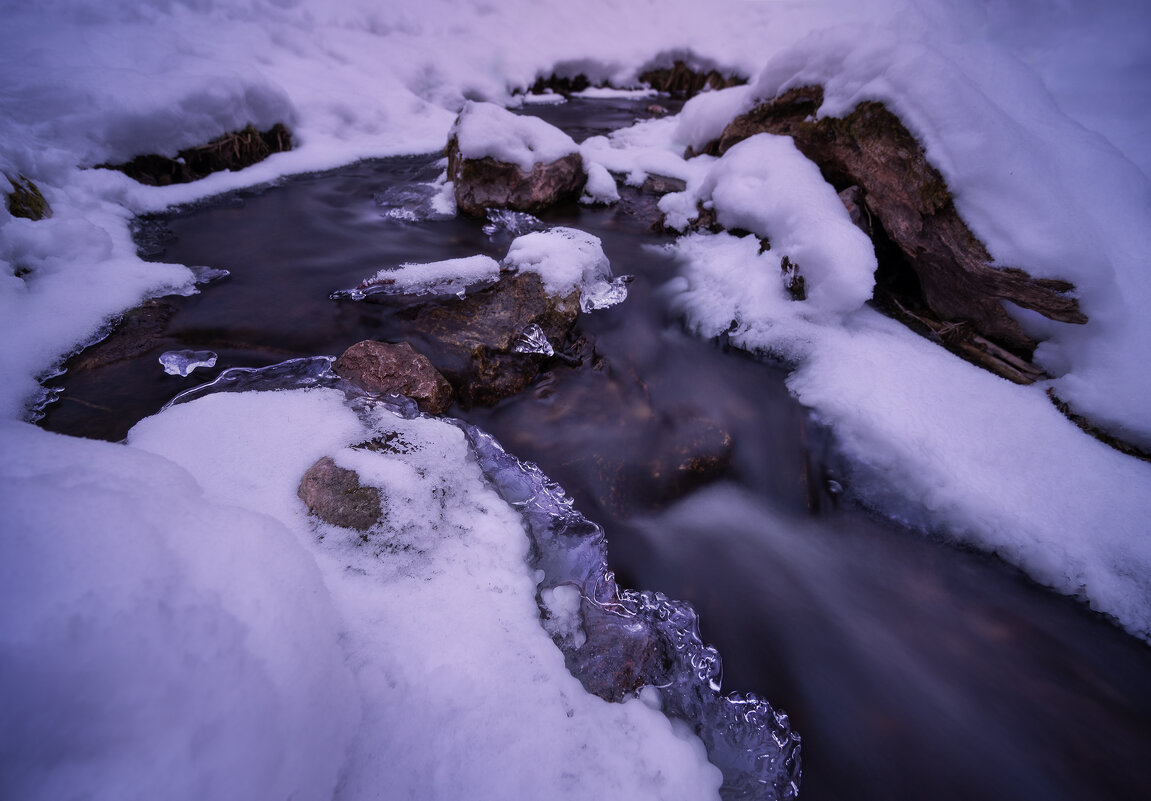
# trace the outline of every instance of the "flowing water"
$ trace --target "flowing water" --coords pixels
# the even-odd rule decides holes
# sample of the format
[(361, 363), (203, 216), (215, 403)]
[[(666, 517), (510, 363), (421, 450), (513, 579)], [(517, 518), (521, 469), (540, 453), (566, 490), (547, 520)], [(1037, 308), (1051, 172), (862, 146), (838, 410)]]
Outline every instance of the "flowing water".
[[(575, 226), (600, 237), (616, 274), (635, 274), (626, 303), (580, 317), (579, 328), (596, 355), (579, 368), (556, 361), (529, 390), (492, 408), (451, 411), (496, 436), (511, 453), (536, 463), (576, 499), (577, 509), (606, 528), (610, 563), (622, 585), (652, 589), (692, 603), (702, 616), (703, 635), (724, 657), (724, 688), (757, 693), (788, 712), (803, 741), (804, 799), (1144, 799), (1151, 792), (1151, 650), (1070, 599), (1050, 594), (997, 560), (898, 527), (842, 501), (834, 442), (785, 391), (785, 369), (690, 336), (669, 309), (662, 285), (676, 273), (642, 211), (652, 200), (633, 192), (615, 209), (559, 208), (545, 222)], [(369, 162), (219, 199), (144, 226), (141, 243), (156, 259), (228, 269), (231, 275), (190, 298), (164, 299), (167, 322), (125, 356), (91, 370), (72, 369), (53, 383), (64, 390), (41, 423), (48, 429), (115, 440), (177, 393), (230, 367), (267, 365), (295, 357), (338, 353), (361, 338), (402, 338), (402, 323), (370, 304), (329, 300), (331, 291), (353, 286), (382, 267), (485, 253), (501, 259), (511, 236), (484, 233), (482, 221), (452, 218), (409, 221), (386, 215), (390, 208), (422, 198), (420, 183), (436, 177), (436, 156)], [(632, 121), (647, 102), (573, 102), (536, 111), (581, 137)], [(704, 487), (667, 476), (682, 455), (719, 442), (729, 458)], [(159, 355), (179, 349), (215, 351), (218, 361), (186, 378), (164, 373)]]

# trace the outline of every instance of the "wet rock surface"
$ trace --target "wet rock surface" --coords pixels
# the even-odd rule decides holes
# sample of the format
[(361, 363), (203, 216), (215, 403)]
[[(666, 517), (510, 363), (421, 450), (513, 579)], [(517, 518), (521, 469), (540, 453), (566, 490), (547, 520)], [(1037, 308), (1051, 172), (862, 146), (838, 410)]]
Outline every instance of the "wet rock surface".
[(453, 387), (457, 400), (464, 406), (493, 404), (503, 398), (521, 391), (535, 378), (546, 357), (542, 354), (516, 352), (515, 347), (521, 335), (528, 327), (536, 324), (557, 351), (561, 350), (573, 328), (580, 309), (578, 289), (563, 297), (549, 296), (538, 274), (526, 272), (501, 278), (495, 285), (460, 299), (452, 296), (431, 301), (409, 296), (370, 296), (366, 302), (406, 306), (399, 316), (404, 318), (409, 337)]
[(306, 504), (310, 513), (331, 524), (362, 531), (370, 529), (382, 515), (380, 491), (376, 487), (361, 486), (358, 475), (354, 471), (339, 467), (330, 457), (325, 456), (312, 465), (303, 476), (296, 495)]
[(1075, 286), (1065, 281), (1032, 277), (1021, 269), (992, 266), (990, 254), (958, 214), (943, 177), (928, 161), (922, 147), (894, 114), (878, 102), (862, 102), (847, 117), (814, 119), (824, 97), (821, 86), (796, 87), (734, 119), (705, 152), (720, 156), (738, 142), (761, 132), (792, 136), (798, 149), (815, 162), (838, 191), (857, 186), (850, 202), (861, 206), (882, 257), (878, 292), (888, 292), (896, 316), (906, 319), (905, 311), (921, 319), (927, 327), (947, 331), (951, 340), (968, 345), (960, 353), (1016, 380), (1031, 381), (1040, 371), (1022, 369), (1007, 359), (1007, 370), (998, 369), (1005, 353), (1028, 365), (1037, 344), (1003, 308), (1004, 299), (1060, 322), (1082, 324), (1088, 320), (1071, 294)]
[(449, 162), (448, 173), (452, 180), (458, 211), (473, 216), (484, 216), (488, 209), (507, 209), (535, 214), (559, 203), (577, 200), (586, 180), (580, 153), (569, 154), (549, 163), (535, 164), (528, 173), (516, 165), (500, 161), (490, 157), (469, 160), (461, 155), (457, 141), (453, 139), (448, 142), (447, 153)]
[(412, 398), (421, 410), (433, 414), (443, 414), (451, 405), (452, 390), (448, 382), (433, 366), (426, 356), (416, 351), (406, 342), (392, 344), (367, 340), (351, 346), (335, 362), (333, 367), (337, 374), (370, 392), (381, 394), (393, 393)]
[(99, 167), (119, 170), (140, 183), (159, 186), (196, 181), (212, 173), (225, 170), (239, 170), (263, 160), (274, 153), (292, 150), (292, 138), (289, 129), (282, 124), (278, 123), (263, 133), (250, 125), (242, 130), (228, 133), (203, 145), (182, 150), (173, 158), (157, 154), (139, 155), (127, 163), (98, 165)]

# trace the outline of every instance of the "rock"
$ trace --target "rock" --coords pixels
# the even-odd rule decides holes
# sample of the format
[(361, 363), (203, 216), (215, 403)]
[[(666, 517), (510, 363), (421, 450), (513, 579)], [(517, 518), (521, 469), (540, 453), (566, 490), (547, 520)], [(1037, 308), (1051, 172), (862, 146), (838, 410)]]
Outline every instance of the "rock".
[(1087, 321), (1075, 298), (1067, 296), (1075, 287), (1067, 281), (1033, 278), (1021, 269), (992, 267), (990, 254), (959, 216), (943, 177), (928, 161), (922, 147), (894, 114), (879, 102), (862, 102), (845, 118), (815, 118), (824, 96), (820, 86), (794, 88), (731, 121), (718, 140), (709, 144), (704, 151), (719, 156), (739, 141), (762, 132), (792, 136), (798, 149), (815, 162), (835, 188), (859, 187), (851, 202), (859, 204), (872, 226), (878, 252), (883, 250), (880, 239), (889, 238), (895, 258), (881, 259), (881, 271), (904, 270), (908, 274), (894, 282), (876, 274), (879, 286), (901, 284), (911, 295), (898, 299), (905, 307), (920, 304), (945, 325), (967, 325), (973, 333), (1029, 361), (1037, 344), (1003, 308), (1004, 299), (1060, 322), (1082, 324)]
[(339, 467), (330, 457), (324, 456), (307, 470), (300, 483), (297, 495), (306, 504), (310, 513), (331, 524), (366, 532), (382, 517), (381, 493), (376, 487), (360, 486), (359, 477), (354, 471)]
[(7, 209), (12, 216), (26, 218), (34, 221), (44, 219), (52, 216), (52, 209), (34, 182), (21, 176), (14, 179), (8, 178), (13, 188), (6, 201)]
[(432, 414), (443, 414), (451, 406), (452, 394), (451, 386), (424, 355), (416, 351), (406, 342), (395, 344), (366, 340), (351, 346), (335, 362), (334, 369), (337, 374), (371, 392), (384, 394), (392, 393), (406, 396), (414, 400), (422, 411)]
[(502, 278), (493, 286), (460, 299), (453, 298), (424, 305), (417, 310), (410, 328), (426, 347), (422, 349), (453, 386), (458, 400), (464, 406), (493, 404), (503, 398), (521, 391), (535, 378), (546, 356), (536, 353), (519, 353), (512, 349), (521, 335), (530, 325), (537, 325), (557, 351), (567, 338), (579, 313), (579, 290), (574, 290), (563, 298), (548, 295), (539, 276), (531, 271)]
[(746, 78), (733, 74), (725, 75), (713, 68), (693, 68), (684, 61), (676, 60), (671, 68), (655, 68), (644, 71), (639, 76), (640, 80), (659, 92), (664, 92), (678, 98), (689, 98), (706, 89), (720, 89), (743, 84), (747, 82)]
[[(537, 118), (523, 117), (487, 104), (468, 103), (457, 119), (447, 146), (448, 175), (453, 184), (457, 208), (462, 214), (485, 217), (488, 209), (508, 209), (535, 214), (555, 204), (578, 199), (586, 180), (582, 158), (575, 143), (561, 131)], [(491, 128), (499, 125), (506, 140), (496, 149), (523, 154), (516, 164), (486, 152), (494, 141)]]
[(251, 125), (242, 130), (228, 133), (203, 145), (180, 151), (175, 158), (154, 154), (141, 155), (124, 164), (103, 164), (98, 167), (119, 170), (137, 181), (148, 185), (161, 186), (198, 180), (214, 172), (226, 170), (238, 170), (261, 161), (271, 154), (290, 150), (292, 146), (291, 132), (282, 124), (278, 123), (267, 131), (261, 132)]
[(640, 620), (625, 622), (618, 615), (602, 609), (583, 597), (580, 607), (580, 615), (586, 640), (580, 647), (564, 653), (569, 665), (579, 665), (574, 671), (587, 691), (609, 701), (620, 702), (629, 697), (645, 686), (659, 686), (666, 683), (670, 669), (670, 660), (666, 652), (668, 644), (650, 624)]

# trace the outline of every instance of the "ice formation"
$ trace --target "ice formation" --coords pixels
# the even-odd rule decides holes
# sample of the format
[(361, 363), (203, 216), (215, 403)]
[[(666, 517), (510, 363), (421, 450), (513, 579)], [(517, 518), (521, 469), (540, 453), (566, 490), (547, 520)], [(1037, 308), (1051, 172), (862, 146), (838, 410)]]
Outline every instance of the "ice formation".
[(199, 368), (210, 368), (216, 365), (217, 356), (214, 352), (206, 351), (179, 350), (181, 351), (166, 351), (160, 355), (159, 360), (166, 374), (184, 377), (188, 376), (195, 370)]

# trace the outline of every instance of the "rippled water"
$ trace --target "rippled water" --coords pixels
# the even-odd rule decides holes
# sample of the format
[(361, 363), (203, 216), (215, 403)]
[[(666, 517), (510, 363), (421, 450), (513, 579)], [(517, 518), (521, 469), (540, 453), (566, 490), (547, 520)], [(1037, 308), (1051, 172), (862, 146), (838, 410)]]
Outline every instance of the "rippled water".
[[(900, 528), (837, 501), (835, 444), (786, 393), (783, 369), (685, 334), (667, 308), (660, 287), (675, 273), (643, 219), (623, 209), (557, 208), (545, 221), (580, 228), (601, 237), (615, 272), (635, 274), (626, 303), (581, 317), (580, 327), (599, 356), (578, 370), (558, 363), (524, 394), (492, 408), (452, 411), (495, 435), (511, 453), (536, 462), (574, 497), (579, 510), (606, 528), (611, 563), (623, 585), (653, 589), (691, 602), (702, 615), (702, 635), (724, 655), (724, 688), (757, 693), (788, 712), (804, 743), (804, 799), (1144, 799), (1151, 790), (1151, 650), (1075, 602), (1047, 592), (996, 560)], [(404, 323), (367, 304), (330, 301), (328, 295), (390, 265), (475, 255), (504, 256), (509, 239), (485, 234), (482, 221), (455, 219), (409, 222), (384, 216), (383, 195), (435, 177), (434, 157), (365, 163), (187, 210), (144, 231), (157, 259), (229, 269), (232, 275), (193, 298), (173, 299), (167, 329), (132, 357), (88, 372), (73, 370), (58, 382), (66, 391), (42, 423), (52, 430), (115, 439), (178, 392), (229, 367), (265, 365), (296, 357), (338, 353), (361, 338), (402, 338)], [(647, 104), (581, 102), (538, 111), (588, 134), (630, 119)], [(157, 359), (164, 352), (187, 349), (217, 352), (217, 364), (185, 378), (165, 374)], [(707, 487), (672, 469), (683, 454), (702, 451), (722, 455)]]

